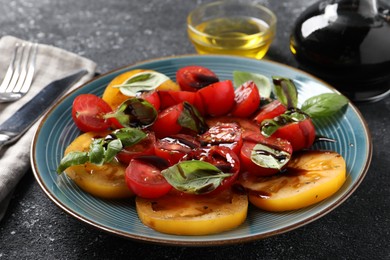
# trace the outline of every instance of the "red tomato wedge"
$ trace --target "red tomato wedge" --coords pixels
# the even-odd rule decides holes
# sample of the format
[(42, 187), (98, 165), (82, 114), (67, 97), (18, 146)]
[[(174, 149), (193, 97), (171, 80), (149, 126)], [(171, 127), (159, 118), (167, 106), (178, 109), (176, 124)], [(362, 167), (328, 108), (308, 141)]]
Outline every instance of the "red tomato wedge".
[(227, 147), (216, 146), (212, 146), (208, 148), (199, 148), (192, 151), (183, 158), (183, 160), (199, 160), (207, 162), (212, 164), (218, 168), (225, 173), (230, 173), (233, 175), (227, 178), (222, 181), (221, 185), (211, 192), (206, 194), (211, 196), (219, 193), (225, 190), (233, 185), (237, 178), (240, 171), (240, 161), (238, 156)]
[(232, 117), (228, 116), (222, 116), (224, 117), (207, 118), (206, 122), (209, 127), (212, 127), (218, 124), (223, 123), (235, 123), (239, 125), (241, 129), (242, 134), (242, 138), (244, 139), (249, 135), (256, 134), (260, 134), (260, 126), (257, 124), (252, 120), (246, 118)]
[(176, 73), (176, 80), (181, 89), (185, 91), (190, 91), (195, 92), (200, 89), (206, 86), (219, 81), (219, 80), (215, 73), (209, 69), (201, 66), (191, 65), (192, 66), (181, 67)]
[(194, 106), (199, 112), (202, 116), (206, 116), (206, 112), (204, 102), (202, 99), (203, 98), (199, 95), (197, 94), (195, 95)]
[(258, 113), (254, 118), (255, 121), (259, 124), (261, 124), (262, 121), (266, 119), (272, 119), (284, 113), (287, 109), (280, 101), (276, 100), (274, 100), (268, 104), (263, 106)]
[(236, 123), (219, 123), (211, 127), (203, 134), (199, 136), (199, 140), (202, 146), (223, 146), (228, 148), (238, 155), (239, 155), (243, 141), (242, 140), (241, 127)]
[(164, 110), (160, 113), (158, 115), (157, 119), (152, 126), (152, 129), (155, 133), (157, 138), (162, 138), (168, 136), (177, 134), (181, 131), (182, 127), (178, 122), (179, 117), (182, 112), (183, 112), (184, 108), (184, 107), (183, 103), (179, 103), (179, 104), (169, 107)]
[(165, 159), (172, 165), (180, 161), (185, 155), (189, 153), (194, 149), (200, 147), (200, 143), (196, 139), (194, 136), (183, 134), (177, 134), (179, 135), (174, 135), (157, 140), (155, 147), (155, 153), (156, 155)]
[(235, 90), (235, 104), (231, 113), (232, 116), (241, 117), (248, 117), (254, 113), (259, 107), (260, 103), (260, 96), (259, 91), (256, 85), (253, 81), (248, 81)]
[[(195, 105), (200, 111), (204, 111), (205, 115), (216, 116), (221, 116), (225, 115), (229, 113), (233, 107), (235, 103), (235, 96), (233, 84), (230, 80), (221, 81), (207, 86), (203, 88), (196, 92), (200, 101)], [(202, 108), (198, 108), (198, 106), (203, 106)]]
[(315, 141), (316, 135), (315, 127), (310, 118), (306, 118), (305, 120), (288, 124), (279, 128), (276, 132), (272, 134), (272, 137), (280, 138), (288, 140), (292, 146), (294, 151), (310, 148)]
[(196, 96), (195, 92), (185, 91), (176, 91), (169, 90), (165, 91), (158, 91), (158, 93), (161, 103), (161, 109), (164, 109), (171, 106), (181, 103), (185, 101), (191, 104), (195, 104), (195, 96)]
[(119, 152), (116, 156), (119, 161), (126, 165), (128, 165), (133, 158), (138, 156), (145, 155), (154, 155), (154, 149), (156, 142), (155, 134), (152, 132), (148, 132), (146, 137), (142, 140), (140, 142), (128, 147), (123, 148), (121, 152)]
[(162, 196), (166, 194), (170, 191), (172, 187), (165, 179), (161, 173), (162, 170), (168, 167), (168, 162), (156, 156), (146, 156), (142, 157), (139, 157), (132, 159), (129, 165), (126, 169), (126, 173), (125, 177), (126, 183), (131, 190), (138, 196), (145, 198), (157, 198)]
[(157, 91), (151, 91), (149, 92), (144, 92), (139, 95), (139, 97), (147, 101), (154, 106), (154, 107), (158, 112), (161, 106), (161, 103), (159, 95)]
[[(261, 176), (266, 176), (275, 174), (280, 171), (284, 167), (276, 168), (278, 167), (263, 166), (259, 164), (252, 160), (252, 156), (253, 152), (260, 155), (268, 156), (272, 157), (277, 161), (279, 161), (279, 165), (286, 165), (288, 161), (291, 157), (293, 150), (291, 144), (286, 140), (278, 138), (270, 137), (267, 138), (260, 134), (255, 134), (247, 137), (242, 146), (240, 156), (242, 166), (242, 170), (249, 172), (249, 173)], [(256, 145), (261, 145), (258, 149)]]
[(95, 131), (102, 131), (107, 130), (110, 126), (112, 122), (110, 119), (105, 119), (103, 116), (107, 113), (112, 112), (111, 108), (104, 100), (97, 96), (92, 94), (81, 94), (74, 99), (72, 107), (72, 117), (76, 125), (80, 130), (84, 132)]

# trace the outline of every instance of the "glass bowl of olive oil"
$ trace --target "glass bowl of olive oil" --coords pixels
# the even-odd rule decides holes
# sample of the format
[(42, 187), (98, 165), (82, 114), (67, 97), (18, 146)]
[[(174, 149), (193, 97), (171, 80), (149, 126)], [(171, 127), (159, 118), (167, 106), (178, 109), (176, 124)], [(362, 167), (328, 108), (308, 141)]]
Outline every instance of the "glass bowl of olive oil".
[(267, 52), (275, 36), (277, 19), (274, 13), (270, 10), (262, 5), (229, 1), (221, 1), (200, 5), (187, 16), (187, 31), (190, 39), (199, 54), (219, 54), (245, 56), (257, 59), (262, 59)]

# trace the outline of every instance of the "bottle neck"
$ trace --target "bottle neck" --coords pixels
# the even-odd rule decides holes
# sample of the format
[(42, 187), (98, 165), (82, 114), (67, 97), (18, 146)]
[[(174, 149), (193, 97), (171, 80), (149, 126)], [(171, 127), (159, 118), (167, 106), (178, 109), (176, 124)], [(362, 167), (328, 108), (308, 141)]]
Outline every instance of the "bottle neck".
[[(348, 10), (352, 11), (361, 15), (362, 17), (367, 18), (372, 18), (377, 16), (378, 14), (378, 4), (377, 0), (336, 0), (331, 2), (331, 5), (335, 6), (337, 9)], [(326, 1), (323, 3), (329, 3), (330, 2)]]
[(367, 17), (368, 18), (377, 16), (378, 12), (377, 0), (356, 0), (357, 3), (358, 1), (358, 13), (360, 13), (363, 17)]

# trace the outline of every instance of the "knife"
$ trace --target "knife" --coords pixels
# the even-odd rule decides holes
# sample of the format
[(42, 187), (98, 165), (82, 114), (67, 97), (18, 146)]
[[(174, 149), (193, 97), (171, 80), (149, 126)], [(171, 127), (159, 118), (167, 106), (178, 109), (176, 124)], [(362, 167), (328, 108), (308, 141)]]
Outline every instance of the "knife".
[(4, 146), (12, 143), (19, 139), (40, 117), (63, 93), (84, 76), (88, 72), (85, 70), (80, 70), (80, 71), (61, 79), (54, 81), (48, 85), (34, 97), (0, 125), (0, 151)]

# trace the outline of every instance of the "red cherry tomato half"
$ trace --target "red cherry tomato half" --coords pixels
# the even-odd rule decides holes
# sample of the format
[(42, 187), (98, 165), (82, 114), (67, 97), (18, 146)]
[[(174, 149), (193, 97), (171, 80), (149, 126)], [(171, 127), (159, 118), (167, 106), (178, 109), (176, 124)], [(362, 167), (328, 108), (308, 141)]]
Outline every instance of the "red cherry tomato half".
[(145, 198), (157, 198), (162, 196), (168, 193), (172, 188), (172, 187), (165, 179), (161, 173), (162, 170), (168, 167), (168, 162), (156, 156), (151, 156), (149, 157), (138, 157), (131, 160), (129, 165), (126, 169), (126, 173), (125, 178), (127, 186), (138, 196)]
[(155, 153), (156, 155), (165, 159), (172, 165), (180, 161), (185, 155), (189, 153), (194, 149), (200, 147), (200, 143), (193, 136), (184, 134), (177, 134), (179, 135), (174, 135), (157, 140), (155, 147)]
[(268, 104), (263, 106), (258, 113), (254, 118), (255, 121), (259, 124), (261, 124), (262, 121), (266, 119), (272, 119), (282, 114), (286, 111), (286, 107), (279, 101), (278, 100), (274, 100)]
[(144, 139), (137, 143), (131, 146), (127, 147), (126, 147), (120, 152), (116, 155), (117, 159), (122, 163), (126, 165), (128, 165), (133, 158), (138, 156), (147, 155), (154, 155), (154, 149), (156, 142), (155, 134), (152, 132), (148, 132), (146, 137)]
[(235, 96), (233, 84), (229, 79), (225, 81), (221, 81), (207, 86), (201, 89), (195, 93), (199, 96), (200, 100), (198, 105), (203, 105), (203, 109), (198, 110), (203, 111), (208, 115), (213, 116), (222, 116), (228, 114), (234, 106), (235, 102)]
[(193, 66), (188, 66), (180, 68), (176, 73), (176, 81), (182, 90), (186, 91), (190, 91), (194, 92), (206, 86), (219, 81), (219, 80), (215, 73), (209, 69), (201, 66), (191, 65)]
[(80, 130), (84, 132), (95, 131), (100, 131), (107, 130), (111, 125), (112, 121), (103, 117), (107, 113), (112, 112), (111, 108), (104, 100), (97, 96), (92, 94), (81, 94), (74, 99), (72, 109), (72, 117), (76, 125)]
[[(255, 174), (261, 176), (266, 176), (275, 174), (280, 171), (277, 168), (263, 167), (259, 165), (252, 161), (251, 156), (253, 150), (257, 144), (261, 144), (271, 148), (276, 151), (276, 156), (281, 153), (277, 151), (285, 151), (289, 156), (288, 160), (291, 156), (293, 151), (292, 146), (288, 141), (283, 139), (271, 137), (267, 138), (261, 135), (254, 134), (247, 137), (247, 138), (243, 143), (241, 150), (240, 157), (242, 166), (242, 170), (246, 171), (252, 174)], [(285, 160), (286, 158), (279, 157), (275, 159)]]
[(160, 110), (161, 104), (159, 95), (157, 91), (147, 91), (149, 92), (144, 92), (139, 95), (139, 98), (141, 98), (147, 101), (154, 106), (154, 108), (158, 111)]
[(271, 137), (286, 139), (290, 142), (292, 146), (294, 151), (305, 149), (311, 147), (315, 140), (316, 134), (315, 127), (310, 118), (307, 118), (302, 121), (291, 123), (281, 127), (273, 133)]
[(194, 92), (186, 91), (174, 91), (169, 90), (165, 91), (158, 91), (158, 94), (160, 98), (161, 102), (161, 109), (165, 109), (166, 108), (183, 102), (186, 101), (191, 104), (195, 104), (195, 94)]
[(231, 122), (233, 123), (219, 123), (211, 127), (203, 134), (199, 136), (199, 140), (202, 146), (223, 146), (228, 148), (238, 155), (239, 155), (243, 141), (242, 140), (241, 128), (237, 123)]
[(225, 173), (231, 173), (232, 175), (222, 181), (221, 185), (211, 192), (206, 195), (214, 195), (232, 186), (237, 178), (240, 171), (240, 161), (238, 156), (227, 147), (216, 146), (212, 146), (208, 148), (199, 148), (192, 151), (183, 158), (183, 160), (199, 160), (207, 162), (212, 164), (218, 168)]
[(248, 81), (235, 90), (235, 104), (233, 109), (231, 112), (232, 116), (241, 117), (247, 117), (251, 115), (259, 108), (260, 102), (260, 96), (259, 91), (256, 85), (253, 81)]

